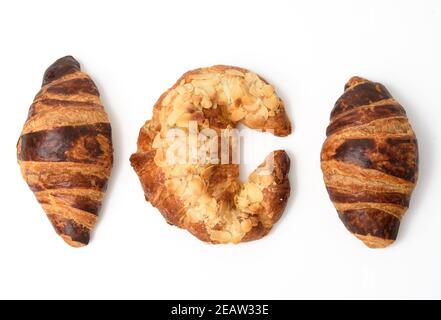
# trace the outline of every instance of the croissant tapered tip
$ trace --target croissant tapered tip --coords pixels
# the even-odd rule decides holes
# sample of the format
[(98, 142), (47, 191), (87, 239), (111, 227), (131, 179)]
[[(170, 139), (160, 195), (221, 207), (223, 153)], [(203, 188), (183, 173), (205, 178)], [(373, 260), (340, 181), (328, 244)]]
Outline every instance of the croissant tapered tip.
[(72, 240), (69, 236), (63, 235), (61, 235), (61, 237), (66, 243), (72, 247), (77, 248), (83, 247), (88, 245), (88, 243), (85, 243), (77, 241)]
[(44, 86), (59, 78), (63, 77), (64, 75), (72, 73), (76, 71), (80, 71), (80, 65), (78, 61), (74, 57), (70, 56), (65, 56), (55, 61), (46, 71), (43, 78), (42, 86)]
[(366, 246), (372, 249), (378, 249), (385, 248), (392, 244), (395, 240), (389, 239), (385, 239), (369, 235), (355, 235), (358, 239), (362, 241)]
[(364, 208), (362, 209), (348, 209), (339, 211), (339, 216), (342, 221), (348, 230), (352, 233), (366, 245), (371, 248), (382, 248), (386, 247), (396, 240), (400, 224), (399, 218), (385, 211), (374, 208)]
[(90, 238), (91, 228), (83, 225), (75, 220), (58, 215), (48, 214), (48, 217), (51, 222), (57, 233), (66, 243), (73, 247), (80, 247), (88, 245)]
[(348, 89), (360, 84), (363, 83), (369, 82), (370, 81), (366, 79), (358, 76), (354, 76), (349, 79), (349, 80), (345, 85), (345, 91), (348, 90)]
[(267, 162), (269, 161), (273, 161), (273, 165), (275, 170), (276, 170), (275, 175), (276, 179), (280, 180), (280, 181), (284, 179), (289, 172), (290, 168), (290, 159), (287, 153), (283, 150), (275, 150), (267, 157), (265, 161)]
[(292, 127), (290, 122), (288, 122), (284, 123), (280, 122), (280, 127), (277, 127), (274, 131), (274, 135), (281, 137), (285, 137), (291, 134), (292, 130)]

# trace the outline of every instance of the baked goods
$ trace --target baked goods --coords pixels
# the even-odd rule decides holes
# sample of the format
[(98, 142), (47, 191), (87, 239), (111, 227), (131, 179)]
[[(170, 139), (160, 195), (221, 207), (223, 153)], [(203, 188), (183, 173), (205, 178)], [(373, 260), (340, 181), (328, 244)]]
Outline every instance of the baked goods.
[(382, 248), (388, 246), (396, 239), (401, 219), (409, 205), (410, 197), (418, 178), (418, 152), (416, 136), (409, 122), (404, 109), (390, 94), (382, 84), (369, 81), (359, 77), (352, 77), (347, 84), (343, 94), (337, 101), (331, 113), (330, 123), (327, 129), (327, 137), (321, 152), (321, 165), (327, 190), (346, 228), (370, 248)]
[(44, 75), (42, 87), (34, 99), (17, 145), (17, 156), (23, 177), (40, 203), (58, 234), (71, 246), (80, 247), (88, 244), (91, 231), (96, 223), (98, 214), (110, 174), (113, 160), (113, 152), (109, 119), (100, 101), (98, 89), (88, 75), (80, 71), (80, 65), (73, 57), (67, 56), (58, 60), (48, 68)]
[[(272, 130), (276, 136), (287, 136), (291, 131), (291, 126), (284, 109), (284, 104), (276, 94), (273, 87), (254, 73), (241, 68), (217, 65), (212, 67), (193, 70), (183, 75), (174, 86), (164, 93), (154, 106), (152, 119), (147, 121), (140, 130), (137, 152), (132, 155), (130, 159), (132, 165), (139, 177), (144, 190), (146, 200), (158, 208), (168, 223), (186, 229), (202, 241), (213, 243), (234, 243), (259, 239), (268, 233), (272, 226), (280, 217), (285, 207), (290, 191), (288, 176), (290, 161), (285, 151), (274, 151), (257, 170), (250, 175), (247, 183), (243, 184), (239, 181), (239, 165), (230, 161), (226, 163), (222, 162), (219, 153), (214, 157), (203, 152), (197, 154), (196, 161), (190, 161), (190, 134), (192, 122), (198, 131), (197, 142), (198, 152), (209, 143), (220, 141), (223, 130), (233, 128), (240, 122), (251, 128)], [(176, 129), (188, 135), (188, 139), (184, 137), (184, 143), (174, 151), (184, 154), (184, 161), (170, 163), (167, 158), (172, 146), (168, 138), (169, 133)], [(216, 135), (213, 141), (207, 130)], [(232, 149), (231, 143), (228, 147), (230, 156)], [(216, 150), (221, 148), (218, 143)]]

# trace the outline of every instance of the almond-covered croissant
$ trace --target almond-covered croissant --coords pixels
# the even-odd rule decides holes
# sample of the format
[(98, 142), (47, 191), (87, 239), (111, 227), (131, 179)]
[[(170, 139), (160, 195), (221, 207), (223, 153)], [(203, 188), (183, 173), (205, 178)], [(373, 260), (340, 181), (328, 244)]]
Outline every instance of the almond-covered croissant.
[(345, 92), (337, 101), (331, 115), (331, 120), (327, 130), (327, 137), (321, 152), (321, 166), (329, 196), (337, 210), (340, 218), (349, 231), (371, 248), (382, 248), (388, 246), (396, 239), (401, 219), (409, 205), (410, 198), (418, 177), (418, 152), (416, 136), (409, 122), (404, 109), (391, 95), (383, 85), (353, 76), (345, 86)]
[(91, 231), (96, 223), (98, 214), (110, 174), (113, 160), (113, 152), (109, 119), (100, 101), (98, 89), (89, 76), (81, 71), (79, 63), (70, 55), (58, 60), (45, 71), (41, 90), (36, 95), (30, 110), (17, 145), (17, 156), (23, 177), (40, 203), (58, 234), (71, 246), (80, 247), (88, 244)]
[[(137, 152), (131, 156), (131, 163), (139, 177), (147, 200), (160, 210), (168, 223), (186, 229), (202, 241), (213, 243), (236, 243), (258, 239), (267, 234), (273, 225), (282, 215), (290, 193), (288, 175), (290, 164), (287, 154), (283, 151), (274, 151), (249, 177), (246, 183), (239, 182), (239, 166), (231, 158), (233, 143), (227, 147), (227, 162), (222, 161), (222, 148), (219, 142), (225, 129), (234, 129), (239, 122), (251, 128), (272, 130), (276, 136), (287, 136), (291, 131), (291, 126), (285, 111), (284, 104), (276, 94), (273, 87), (254, 73), (241, 68), (225, 66), (214, 66), (207, 68), (198, 69), (185, 73), (175, 85), (163, 94), (154, 106), (152, 119), (147, 121), (140, 130)], [(170, 140), (170, 133), (177, 131), (184, 137), (180, 146), (174, 148)], [(214, 155), (204, 152), (213, 142), (218, 153)], [(197, 131), (198, 135), (192, 150), (191, 131)], [(177, 161), (169, 161), (178, 154), (185, 155)], [(195, 157), (190, 161), (192, 151)]]

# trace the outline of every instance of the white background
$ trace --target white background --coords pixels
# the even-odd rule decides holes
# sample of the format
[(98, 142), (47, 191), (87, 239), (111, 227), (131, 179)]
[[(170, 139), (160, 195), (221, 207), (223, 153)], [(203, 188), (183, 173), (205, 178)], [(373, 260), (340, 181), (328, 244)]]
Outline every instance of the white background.
[[(0, 3), (0, 88), (1, 92), (0, 161), (0, 298), (343, 298), (441, 298), (440, 130), (441, 126), (441, 1), (226, 1), (40, 1), (12, 1)], [(129, 155), (135, 151), (139, 127), (150, 117), (153, 103), (185, 70), (213, 64), (230, 64), (252, 69), (271, 82), (285, 101), (295, 130), (288, 138), (275, 138), (257, 133), (247, 136), (244, 153), (252, 155), (254, 163), (244, 167), (247, 173), (274, 148), (286, 148), (292, 159), (291, 179), (293, 190), (286, 213), (268, 237), (256, 242), (237, 245), (208, 245), (200, 242), (186, 232), (167, 225), (158, 211), (145, 202), (138, 179), (129, 163)], [(33, 98), (39, 88), (44, 70), (56, 59), (67, 54), (74, 55), (96, 82), (112, 121), (115, 150), (115, 166), (99, 223), (87, 248), (71, 249), (58, 237), (20, 174), (15, 155), (15, 145)], [(319, 165), (319, 154), (330, 112), (346, 81), (355, 74), (382, 82), (405, 107), (418, 137), (420, 149), (420, 179), (409, 210), (402, 223), (398, 239), (394, 245), (384, 250), (370, 250), (346, 231), (328, 198)]]

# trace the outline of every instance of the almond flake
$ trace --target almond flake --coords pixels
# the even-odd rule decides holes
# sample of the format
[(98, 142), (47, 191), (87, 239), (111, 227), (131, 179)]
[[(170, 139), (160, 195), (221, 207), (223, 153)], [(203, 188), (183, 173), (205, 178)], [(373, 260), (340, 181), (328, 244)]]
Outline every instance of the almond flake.
[(258, 110), (259, 108), (259, 104), (257, 103), (253, 103), (255, 104), (249, 104), (243, 105), (243, 107), (246, 111), (250, 112), (254, 112)]
[(225, 75), (226, 74), (234, 76), (244, 77), (245, 75), (241, 71), (234, 69), (228, 69), (225, 71)]
[(215, 230), (211, 230), (210, 236), (211, 240), (218, 242), (225, 243), (229, 242), (231, 238), (231, 234), (229, 232), (225, 231)]
[(279, 104), (279, 100), (277, 96), (276, 95), (272, 95), (271, 97), (263, 99), (263, 104), (269, 109), (275, 111)]
[(234, 110), (233, 110), (230, 117), (231, 121), (235, 122), (239, 121), (245, 117), (246, 113), (242, 108), (238, 108)]
[(261, 191), (255, 184), (249, 183), (245, 186), (245, 189), (249, 200), (252, 202), (261, 202), (263, 199), (263, 195)]
[(262, 91), (263, 94), (267, 97), (271, 97), (274, 93), (274, 88), (270, 85), (264, 85), (261, 91)]
[(159, 132), (155, 137), (152, 144), (152, 148), (156, 149), (161, 147), (162, 145), (162, 140)]

